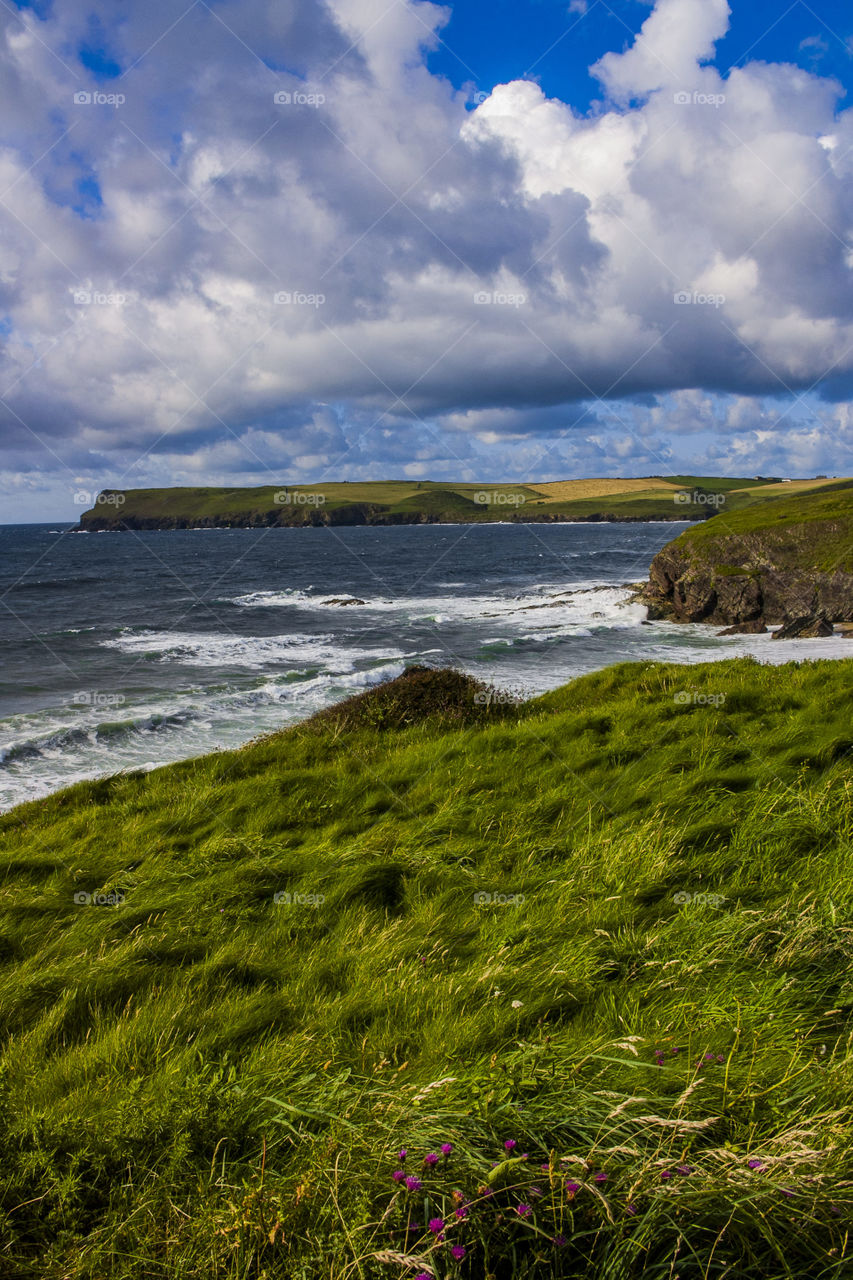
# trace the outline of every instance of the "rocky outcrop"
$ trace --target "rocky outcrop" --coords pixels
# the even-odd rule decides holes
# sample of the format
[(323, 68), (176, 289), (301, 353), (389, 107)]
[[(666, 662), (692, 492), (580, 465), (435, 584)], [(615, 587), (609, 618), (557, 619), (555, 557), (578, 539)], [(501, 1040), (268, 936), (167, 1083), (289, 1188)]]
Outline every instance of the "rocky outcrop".
[(792, 619), (781, 626), (773, 635), (773, 640), (802, 639), (809, 639), (827, 637), (834, 634), (834, 627), (822, 613), (815, 616), (806, 616)]
[[(801, 517), (816, 509), (807, 498), (782, 506), (768, 501), (766, 511), (743, 513), (738, 517), (714, 517), (702, 527), (689, 530), (665, 547), (652, 562), (649, 581), (639, 596), (648, 607), (650, 618), (727, 625), (731, 634), (763, 630), (769, 625), (796, 624), (790, 635), (809, 637), (832, 634), (832, 624), (853, 620), (853, 496), (850, 500), (850, 518), (836, 518), (841, 495), (836, 495), (832, 521), (820, 518), (824, 510), (818, 509), (812, 522)], [(795, 515), (791, 520), (780, 519), (787, 508)]]

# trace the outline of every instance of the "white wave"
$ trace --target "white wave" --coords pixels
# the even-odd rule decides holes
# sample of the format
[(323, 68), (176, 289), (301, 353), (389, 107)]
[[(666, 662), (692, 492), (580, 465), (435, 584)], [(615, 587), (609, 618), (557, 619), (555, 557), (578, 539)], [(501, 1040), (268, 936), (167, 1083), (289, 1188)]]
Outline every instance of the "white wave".
[(363, 597), (320, 595), (298, 589), (271, 590), (235, 597), (229, 602), (242, 607), (286, 607), (312, 611), (331, 609), (348, 615), (377, 614), (395, 614), (409, 622), (431, 622), (436, 623), (498, 621), (528, 630), (544, 625), (595, 626), (621, 628), (638, 626), (645, 620), (646, 610), (642, 605), (630, 603), (631, 591), (621, 586), (591, 585), (587, 583), (551, 584), (517, 595), (505, 594), (420, 596), (372, 597), (359, 604), (341, 605), (342, 600), (359, 600)]
[(320, 664), (341, 672), (352, 671), (356, 663), (362, 661), (388, 661), (402, 658), (402, 652), (397, 648), (384, 647), (368, 648), (353, 647), (343, 648), (333, 635), (304, 633), (268, 636), (245, 636), (223, 633), (197, 633), (127, 629), (117, 637), (101, 642), (104, 647), (118, 649), (129, 654), (153, 657), (162, 662), (175, 662), (197, 666), (235, 666), (259, 670), (272, 664)]

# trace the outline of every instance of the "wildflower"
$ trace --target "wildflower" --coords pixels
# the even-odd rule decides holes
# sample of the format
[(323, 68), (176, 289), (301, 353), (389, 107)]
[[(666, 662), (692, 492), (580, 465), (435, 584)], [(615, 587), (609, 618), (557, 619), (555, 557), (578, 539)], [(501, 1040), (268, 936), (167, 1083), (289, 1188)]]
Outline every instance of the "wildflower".
[(429, 1220), (428, 1227), (431, 1233), (439, 1235), (443, 1232), (445, 1224), (442, 1218), (434, 1218)]
[(404, 1170), (400, 1169), (393, 1172), (392, 1177), (394, 1181), (399, 1183), (404, 1180), (406, 1176)]
[(673, 1175), (671, 1170), (663, 1170), (660, 1176), (662, 1180), (667, 1180), (671, 1179)]
[(511, 1007), (514, 1009), (518, 1009), (523, 1008), (523, 1004), (520, 1000), (515, 1000), (511, 1002)]
[(677, 1172), (683, 1176), (689, 1176), (693, 1172), (693, 1168), (691, 1166), (683, 1165), (679, 1165), (677, 1168)]
[(716, 1057), (717, 1062), (722, 1063), (725, 1061), (724, 1057), (722, 1054), (718, 1054)]
[(417, 1177), (409, 1176), (405, 1178), (406, 1187), (410, 1191), (417, 1191), (422, 1189), (423, 1184)]
[(635, 1216), (637, 1213), (637, 1209), (635, 1205), (630, 1201), (626, 1206), (626, 1213), (631, 1216)]
[(415, 1276), (414, 1280), (433, 1280), (433, 1276), (427, 1272), (420, 1272)]
[(781, 1188), (781, 1193), (787, 1198), (793, 1198), (794, 1192), (788, 1189)]
[(532, 1213), (532, 1209), (530, 1205), (522, 1203), (517, 1206), (516, 1209), (517, 1214), (522, 1217), (527, 1217)]
[(504, 1146), (507, 1151), (512, 1151), (517, 1145), (516, 1140), (511, 1139), (504, 1141)]
[(459, 1220), (464, 1220), (468, 1215), (468, 1207), (465, 1205), (461, 1205), (454, 1211), (455, 1217)]
[(580, 1184), (573, 1181), (566, 1181), (566, 1190), (570, 1199), (574, 1198), (575, 1194), (580, 1190)]
[(424, 1163), (429, 1166), (433, 1166), (438, 1163), (439, 1157), (436, 1153), (429, 1153), (425, 1156)]
[(453, 1145), (449, 1143), (445, 1143), (441, 1145), (440, 1149), (442, 1153), (447, 1158), (451, 1153), (453, 1149)]
[(766, 1165), (759, 1159), (752, 1159), (748, 1161), (748, 1167), (753, 1170), (763, 1171), (766, 1169)]
[(565, 1236), (559, 1234), (553, 1237), (552, 1243), (557, 1247), (563, 1247), (567, 1244), (567, 1240)]
[(599, 1184), (603, 1184), (607, 1182), (607, 1174), (604, 1172), (599, 1172), (594, 1175), (594, 1181)]
[(458, 1245), (454, 1245), (451, 1249), (451, 1254), (456, 1261), (462, 1261), (466, 1255), (466, 1250), (464, 1246)]
[(399, 1150), (398, 1159), (401, 1163), (405, 1163), (408, 1153), (406, 1148)]
[(550, 1166), (547, 1162), (540, 1165), (541, 1171), (546, 1172), (550, 1172)]

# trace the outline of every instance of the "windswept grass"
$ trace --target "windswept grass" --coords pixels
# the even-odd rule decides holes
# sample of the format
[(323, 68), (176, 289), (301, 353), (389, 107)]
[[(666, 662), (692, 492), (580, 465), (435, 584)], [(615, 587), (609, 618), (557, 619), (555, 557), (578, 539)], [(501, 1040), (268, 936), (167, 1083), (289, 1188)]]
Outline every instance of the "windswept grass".
[(774, 669), (743, 660), (691, 668), (636, 664), (607, 669), (518, 707), (458, 674), (415, 672), (278, 736), (150, 773), (83, 784), (0, 817), (0, 966), (3, 1243), (0, 1274), (69, 1280), (249, 1280), (452, 1278), (816, 1277), (838, 1280), (851, 1273), (853, 922), (853, 662), (804, 663)]

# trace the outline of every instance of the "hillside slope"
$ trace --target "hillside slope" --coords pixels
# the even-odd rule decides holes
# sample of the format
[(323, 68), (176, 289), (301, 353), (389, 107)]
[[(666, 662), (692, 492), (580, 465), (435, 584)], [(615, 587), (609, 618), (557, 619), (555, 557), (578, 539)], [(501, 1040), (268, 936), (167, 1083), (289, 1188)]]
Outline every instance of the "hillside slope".
[(818, 1277), (841, 1280), (853, 1267), (853, 820), (853, 662), (766, 667), (742, 660), (697, 667), (632, 664), (598, 672), (521, 707), (457, 674), (415, 671), (307, 723), (245, 747), (147, 773), (83, 784), (0, 816), (1, 1195), (5, 1219), (0, 1274), (51, 1280), (353, 1280), (453, 1278)]
[[(105, 490), (81, 517), (81, 528), (88, 531), (247, 527), (251, 528), (428, 523), (486, 523), (492, 521), (554, 522), (570, 521), (703, 520), (713, 511), (739, 509), (791, 489), (782, 483), (742, 479), (676, 476), (633, 479), (587, 479), (536, 484), (442, 483), (398, 480), (234, 489), (192, 488)], [(826, 481), (796, 482), (799, 489), (821, 489)]]
[(853, 484), (829, 486), (822, 492), (775, 499), (741, 511), (720, 513), (701, 526), (691, 528), (665, 547), (652, 562), (647, 596), (653, 615), (677, 620), (735, 624), (754, 622), (775, 623), (801, 616), (824, 614), (829, 622), (853, 621)]

